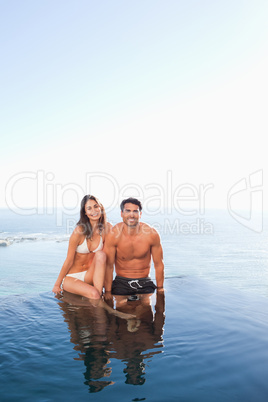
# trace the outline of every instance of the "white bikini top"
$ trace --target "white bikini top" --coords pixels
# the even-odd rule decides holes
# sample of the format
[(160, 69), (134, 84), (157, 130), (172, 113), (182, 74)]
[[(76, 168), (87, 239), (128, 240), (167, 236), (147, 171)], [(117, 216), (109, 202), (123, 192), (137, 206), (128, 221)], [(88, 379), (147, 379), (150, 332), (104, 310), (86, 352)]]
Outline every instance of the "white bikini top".
[(98, 251), (103, 249), (103, 240), (101, 235), (100, 237), (100, 241), (98, 246), (95, 250), (91, 251), (88, 248), (87, 244), (87, 240), (86, 236), (82, 244), (77, 246), (76, 252), (83, 254), (90, 253), (92, 252), (95, 253)]

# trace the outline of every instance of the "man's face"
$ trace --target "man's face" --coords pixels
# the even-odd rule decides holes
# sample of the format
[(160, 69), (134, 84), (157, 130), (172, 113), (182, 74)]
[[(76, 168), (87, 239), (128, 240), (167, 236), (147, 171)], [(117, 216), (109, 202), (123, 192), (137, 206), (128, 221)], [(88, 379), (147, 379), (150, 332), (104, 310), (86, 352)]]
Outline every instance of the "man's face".
[(139, 222), (141, 215), (141, 211), (140, 211), (138, 206), (134, 204), (130, 203), (126, 203), (124, 206), (124, 209), (122, 213), (121, 211), (121, 216), (123, 220), (124, 223), (129, 227), (136, 227), (139, 223)]

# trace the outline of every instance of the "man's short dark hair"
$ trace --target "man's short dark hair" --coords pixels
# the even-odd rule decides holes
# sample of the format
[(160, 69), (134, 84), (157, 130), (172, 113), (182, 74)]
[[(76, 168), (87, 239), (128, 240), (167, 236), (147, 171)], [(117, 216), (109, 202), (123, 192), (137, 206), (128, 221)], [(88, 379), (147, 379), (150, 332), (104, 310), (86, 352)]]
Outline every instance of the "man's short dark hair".
[(140, 201), (138, 199), (130, 197), (130, 198), (125, 199), (121, 202), (120, 207), (121, 211), (123, 212), (125, 204), (127, 203), (131, 203), (138, 206), (140, 211), (142, 211), (142, 205)]

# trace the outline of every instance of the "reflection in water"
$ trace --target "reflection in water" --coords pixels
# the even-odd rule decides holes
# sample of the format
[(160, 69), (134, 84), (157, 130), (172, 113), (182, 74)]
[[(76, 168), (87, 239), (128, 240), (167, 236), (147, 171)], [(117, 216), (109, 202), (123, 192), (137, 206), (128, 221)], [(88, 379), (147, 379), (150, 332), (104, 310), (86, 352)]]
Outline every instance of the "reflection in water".
[(156, 297), (155, 314), (153, 312), (151, 304), (151, 295), (140, 295), (138, 301), (128, 301), (127, 297), (121, 296), (116, 296), (114, 300), (117, 310), (127, 313), (134, 313), (138, 318), (126, 321), (116, 319), (111, 321), (110, 333), (110, 339), (112, 343), (113, 357), (124, 361), (126, 366), (124, 372), (126, 375), (126, 384), (141, 385), (145, 382), (145, 365), (144, 360), (152, 357), (156, 354), (160, 353), (163, 346), (162, 339), (164, 320), (164, 293), (157, 293)]
[[(138, 301), (130, 301), (124, 296), (114, 296), (112, 300), (106, 301), (109, 305), (108, 309), (104, 308), (104, 304), (97, 301), (84, 300), (80, 297), (64, 291), (62, 296), (58, 296), (60, 308), (69, 327), (71, 342), (75, 344), (74, 348), (78, 353), (77, 360), (83, 360), (86, 367), (85, 376), (85, 384), (89, 386), (89, 392), (99, 392), (105, 387), (114, 383), (110, 378), (112, 373), (112, 363), (112, 359), (117, 359), (125, 363), (124, 371), (126, 379), (125, 384), (142, 385), (145, 381), (145, 365), (144, 360), (152, 358), (156, 354), (161, 353), (163, 346), (163, 332), (165, 312), (165, 300), (164, 293), (157, 293), (155, 297), (155, 306), (153, 311), (151, 303), (152, 295), (140, 295)], [(136, 318), (125, 319), (110, 313), (109, 308), (122, 313), (134, 314)]]
[(58, 296), (60, 301), (59, 305), (63, 313), (64, 318), (68, 325), (70, 332), (70, 341), (75, 344), (74, 348), (78, 353), (76, 360), (83, 360), (86, 367), (85, 375), (85, 384), (89, 386), (89, 392), (98, 392), (106, 386), (112, 384), (112, 381), (100, 380), (106, 377), (110, 377), (111, 369), (107, 367), (109, 360), (109, 354), (107, 350), (109, 342), (107, 336), (107, 329), (108, 323), (106, 313), (103, 307), (99, 306), (95, 301), (90, 302), (68, 292), (63, 292), (63, 296)]

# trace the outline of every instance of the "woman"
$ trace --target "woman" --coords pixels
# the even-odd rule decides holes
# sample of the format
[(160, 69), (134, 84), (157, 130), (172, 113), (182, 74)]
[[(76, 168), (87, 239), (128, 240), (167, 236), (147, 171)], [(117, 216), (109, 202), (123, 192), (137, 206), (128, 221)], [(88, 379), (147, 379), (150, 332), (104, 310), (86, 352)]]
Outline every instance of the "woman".
[(102, 251), (105, 238), (105, 234), (112, 227), (106, 220), (106, 216), (104, 208), (97, 198), (91, 195), (87, 195), (82, 199), (80, 213), (80, 219), (70, 238), (67, 256), (52, 291), (55, 293), (60, 293), (62, 288), (63, 290), (86, 297), (90, 299), (100, 299), (102, 293), (105, 276), (106, 262), (106, 254)]

